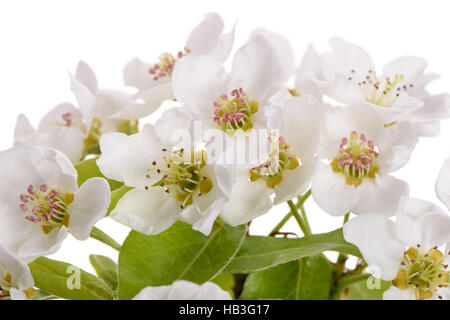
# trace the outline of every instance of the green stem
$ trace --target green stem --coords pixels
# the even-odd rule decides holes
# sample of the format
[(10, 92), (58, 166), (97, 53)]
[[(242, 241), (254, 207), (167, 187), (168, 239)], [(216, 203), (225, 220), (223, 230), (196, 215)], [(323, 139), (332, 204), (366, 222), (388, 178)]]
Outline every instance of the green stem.
[(105, 233), (96, 227), (93, 227), (93, 228), (91, 232), (90, 237), (107, 245), (114, 249), (119, 251), (121, 249), (121, 245)]
[[(273, 236), (279, 232), (280, 230), (287, 222), (292, 216), (292, 211), (289, 211), (283, 218), (273, 229), (270, 233), (269, 236)], [(311, 189), (310, 189), (301, 196), (298, 197), (298, 199), (297, 208), (301, 207), (311, 194)]]
[(295, 205), (292, 200), (288, 200), (287, 203), (290, 209), (292, 214), (297, 221), (298, 224), (300, 228), (304, 234), (306, 236), (311, 234), (302, 218), (299, 213), (298, 210), (298, 209)]
[(311, 234), (312, 234), (308, 219), (306, 213), (306, 212), (303, 205), (302, 205), (299, 207), (302, 215), (303, 221), (304, 221), (310, 235)]
[[(341, 268), (341, 272), (344, 269), (346, 261), (347, 261), (348, 257), (346, 254), (339, 253), (337, 261), (338, 266), (342, 267)], [(347, 223), (350, 217), (350, 212), (348, 212), (344, 217), (343, 225), (345, 225), (346, 221)]]
[(346, 213), (348, 214), (345, 214), (344, 218), (343, 225), (348, 222), (348, 221), (350, 217), (350, 212)]

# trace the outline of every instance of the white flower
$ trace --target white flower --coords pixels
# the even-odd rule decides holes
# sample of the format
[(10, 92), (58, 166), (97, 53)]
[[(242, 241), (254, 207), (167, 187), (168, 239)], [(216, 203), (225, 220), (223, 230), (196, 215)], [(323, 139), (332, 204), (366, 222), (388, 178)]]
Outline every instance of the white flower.
[(26, 263), (19, 259), (19, 257), (13, 253), (7, 250), (2, 246), (0, 244), (0, 300), (22, 300), (31, 299), (34, 294), (34, 281)]
[(14, 146), (31, 146), (36, 145), (50, 147), (62, 152), (74, 163), (80, 161), (87, 153), (91, 153), (92, 148), (98, 148), (98, 140), (102, 133), (118, 131), (128, 133), (137, 133), (137, 121), (129, 121), (127, 117), (121, 119), (116, 116), (117, 112), (136, 103), (128, 93), (115, 90), (101, 90), (97, 88), (97, 79), (91, 68), (83, 62), (79, 62), (75, 77), (71, 76), (72, 88), (79, 103), (80, 109), (67, 102), (60, 104), (47, 113), (40, 122), (37, 130), (31, 125), (25, 115), (19, 115), (15, 128), (14, 141)]
[(56, 252), (69, 231), (76, 238), (80, 240), (87, 239), (94, 224), (106, 214), (110, 201), (110, 193), (109, 186), (105, 179), (99, 178), (88, 179), (79, 189), (77, 185), (77, 173), (68, 158), (58, 151), (43, 147), (15, 147), (0, 153), (0, 215), (2, 222), (0, 226), (0, 237), (2, 245), (14, 252), (28, 263), (37, 257)]
[(440, 170), (435, 186), (436, 192), (439, 198), (447, 207), (450, 211), (450, 159), (447, 159)]
[(229, 202), (224, 206), (221, 216), (228, 224), (235, 225), (246, 223), (270, 210), (272, 206), (271, 194), (275, 193), (274, 204), (278, 204), (300, 195), (305, 191), (311, 181), (311, 177), (316, 161), (316, 153), (319, 141), (320, 125), (319, 102), (312, 95), (306, 95), (299, 98), (289, 97), (278, 106), (273, 106), (265, 111), (270, 115), (272, 129), (279, 129), (275, 135), (275, 132), (270, 137), (272, 143), (272, 151), (267, 161), (261, 165), (250, 169), (237, 169), (236, 179)]
[(338, 38), (333, 38), (330, 42), (333, 51), (318, 56), (312, 49), (308, 51), (305, 60), (308, 64), (301, 69), (297, 81), (298, 89), (302, 94), (302, 87), (313, 84), (313, 88), (338, 101), (344, 103), (360, 102), (381, 113), (386, 124), (404, 120), (410, 121), (419, 136), (437, 135), (439, 131), (439, 120), (449, 115), (450, 100), (448, 95), (444, 94), (431, 95), (425, 88), (428, 83), (436, 78), (436, 74), (424, 74), (427, 64), (424, 59), (411, 56), (407, 56), (396, 59), (385, 65), (381, 74), (377, 72), (370, 56), (364, 49)]
[(210, 165), (206, 163), (206, 155), (203, 149), (197, 149), (176, 144), (171, 139), (172, 134), (175, 130), (185, 128), (188, 133), (192, 124), (189, 117), (180, 107), (166, 111), (156, 125), (147, 125), (137, 134), (129, 136), (119, 133), (113, 133), (105, 135), (101, 138), (100, 145), (102, 154), (97, 163), (104, 176), (123, 182), (127, 185), (135, 188), (124, 195), (111, 213), (111, 217), (117, 221), (145, 234), (157, 234), (167, 229), (176, 221), (180, 219), (193, 225), (194, 229), (206, 234), (210, 233), (212, 226), (229, 194), (232, 184), (231, 173), (227, 168), (217, 165)]
[(411, 125), (406, 122), (401, 122), (395, 125), (385, 127), (383, 118), (374, 110), (359, 106), (329, 108), (326, 112), (320, 144), (319, 153), (322, 163), (318, 164), (312, 183), (312, 194), (317, 204), (328, 213), (336, 216), (343, 215), (350, 211), (358, 214), (379, 212), (389, 216), (394, 215), (400, 197), (409, 193), (409, 186), (403, 181), (395, 178), (389, 174), (405, 165), (417, 141), (417, 137), (412, 134)]
[(248, 42), (238, 50), (233, 59), (231, 74), (227, 73), (221, 63), (212, 57), (207, 55), (195, 56), (189, 56), (179, 61), (173, 73), (173, 85), (176, 98), (181, 102), (194, 117), (203, 120), (205, 128), (216, 128), (224, 131), (229, 130), (234, 131), (241, 129), (245, 131), (254, 128), (266, 128), (266, 120), (262, 111), (268, 104), (269, 100), (278, 90), (281, 84), (285, 80), (288, 72), (280, 54), (268, 39), (261, 31), (252, 36)]
[(384, 293), (384, 299), (446, 299), (450, 299), (449, 277), (450, 249), (448, 245), (446, 249), (442, 249), (446, 244), (450, 243), (450, 217), (437, 207), (431, 203), (417, 199), (403, 198), (400, 204), (395, 223), (382, 215), (371, 214), (355, 217), (344, 225), (344, 236), (347, 241), (356, 245), (360, 250), (365, 260), (372, 269), (378, 271), (374, 275), (386, 281), (392, 281), (393, 286)]
[(136, 105), (125, 110), (128, 114), (128, 116), (132, 115), (136, 118), (140, 118), (148, 115), (155, 111), (161, 104), (165, 100), (170, 100), (175, 97), (172, 88), (172, 73), (177, 62), (185, 56), (207, 54), (212, 56), (221, 61), (225, 61), (229, 54), (232, 48), (234, 40), (234, 29), (227, 33), (223, 33), (224, 23), (220, 16), (215, 13), (208, 13), (200, 24), (193, 29), (189, 36), (183, 51), (179, 51), (176, 56), (169, 53), (163, 53), (159, 58), (159, 62), (150, 64), (144, 62), (137, 58), (130, 61), (124, 69), (124, 78), (125, 84), (137, 88), (139, 91), (136, 97), (144, 100), (146, 103), (142, 105)]
[(133, 300), (231, 300), (230, 294), (222, 289), (217, 285), (211, 282), (207, 282), (201, 285), (196, 284), (185, 280), (179, 280), (170, 285), (155, 287), (147, 287), (141, 290), (139, 294), (134, 297)]

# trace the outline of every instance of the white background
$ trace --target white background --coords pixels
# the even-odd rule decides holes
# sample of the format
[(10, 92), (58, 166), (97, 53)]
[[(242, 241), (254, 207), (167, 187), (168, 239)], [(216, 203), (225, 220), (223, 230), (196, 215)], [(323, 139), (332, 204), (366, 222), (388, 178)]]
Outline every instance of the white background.
[[(379, 68), (391, 59), (405, 54), (425, 57), (429, 63), (429, 71), (439, 73), (443, 78), (430, 85), (432, 92), (450, 91), (450, 22), (448, 1), (347, 1), (324, 0), (306, 1), (241, 1), (181, 1), (93, 0), (87, 1), (1, 0), (0, 8), (0, 151), (11, 147), (16, 118), (19, 113), (25, 113), (35, 126), (50, 108), (63, 101), (74, 101), (69, 89), (68, 72), (74, 72), (78, 60), (82, 59), (91, 65), (98, 75), (100, 86), (110, 88), (122, 88), (122, 68), (132, 58), (137, 56), (151, 63), (162, 52), (176, 52), (183, 48), (189, 32), (202, 18), (204, 13), (214, 11), (222, 14), (228, 31), (238, 19), (235, 48), (243, 44), (253, 28), (262, 26), (284, 34), (291, 42), (299, 62), (307, 45), (312, 41), (320, 51), (328, 49), (327, 40), (333, 36), (339, 36), (361, 45), (370, 51)], [(442, 122), (442, 131), (439, 137), (422, 139), (407, 166), (395, 174), (409, 182), (412, 196), (438, 202), (434, 192), (434, 185), (440, 166), (450, 153), (450, 121)], [(79, 242), (69, 237), (54, 258), (73, 263), (92, 272), (88, 259), (89, 253), (104, 254), (116, 259), (117, 252), (93, 240)], [(326, 232), (340, 226), (343, 218), (332, 218), (319, 210), (310, 199), (306, 206), (314, 232)], [(253, 222), (252, 234), (266, 234), (285, 214), (287, 206), (281, 205), (268, 214)], [(98, 226), (121, 242), (126, 236), (128, 229), (106, 218)], [(295, 221), (291, 220), (284, 230), (298, 232)]]

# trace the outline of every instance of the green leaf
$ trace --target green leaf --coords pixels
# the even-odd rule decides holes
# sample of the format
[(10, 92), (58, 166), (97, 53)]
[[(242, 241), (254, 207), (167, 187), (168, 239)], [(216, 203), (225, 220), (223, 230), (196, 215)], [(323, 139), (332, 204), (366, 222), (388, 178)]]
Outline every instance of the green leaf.
[[(80, 300), (110, 300), (114, 298), (114, 294), (110, 287), (102, 280), (89, 273), (78, 268), (70, 264), (42, 257), (29, 264), (29, 265), (36, 287), (48, 293), (65, 299)], [(79, 283), (79, 287), (75, 284)]]
[(158, 235), (149, 236), (133, 231), (129, 235), (122, 246), (119, 256), (119, 299), (131, 299), (145, 287), (167, 285), (181, 279), (188, 280), (200, 284), (212, 279), (221, 272), (239, 250), (247, 231), (246, 226), (233, 227), (216, 223), (208, 238), (197, 231), (193, 230), (191, 225), (182, 222), (178, 222), (169, 229)]
[(216, 284), (224, 290), (231, 294), (230, 295), (234, 300), (234, 295), (235, 279), (233, 275), (229, 273), (222, 273), (218, 275), (213, 279), (210, 281)]
[(121, 249), (121, 245), (114, 240), (101, 230), (94, 226), (90, 234), (90, 237), (107, 245), (114, 249), (119, 251)]
[(98, 277), (103, 280), (111, 287), (113, 291), (116, 291), (118, 283), (118, 271), (117, 264), (113, 260), (108, 257), (100, 255), (90, 255), (89, 258), (91, 264), (95, 270)]
[(361, 257), (359, 250), (354, 246), (346, 242), (343, 237), (342, 228), (328, 233), (313, 235), (297, 239), (254, 236), (247, 237), (240, 250), (231, 263), (226, 267), (225, 271), (232, 273), (247, 273), (266, 269), (277, 265), (282, 264), (305, 257), (319, 254), (325, 251), (336, 251)]
[(301, 300), (329, 300), (332, 281), (332, 269), (328, 260), (322, 255), (317, 255), (303, 258), (250, 274), (245, 283), (243, 291), (240, 298), (245, 300), (268, 299)]
[(116, 206), (119, 200), (129, 191), (133, 189), (134, 188), (124, 185), (122, 187), (118, 188), (111, 192), (111, 202), (107, 212), (107, 217), (111, 212)]
[(341, 291), (338, 297), (334, 297), (341, 300), (382, 300), (384, 292), (392, 286), (392, 281), (387, 281), (380, 280), (380, 289), (369, 289), (367, 285), (367, 281), (362, 281), (355, 283), (351, 284), (342, 290)]
[(105, 178), (108, 182), (112, 191), (123, 186), (123, 183), (118, 181), (106, 178), (100, 171), (96, 163), (97, 157), (86, 160), (82, 161), (74, 165), (75, 168), (78, 174), (78, 185), (80, 186), (87, 180), (94, 177), (100, 177)]

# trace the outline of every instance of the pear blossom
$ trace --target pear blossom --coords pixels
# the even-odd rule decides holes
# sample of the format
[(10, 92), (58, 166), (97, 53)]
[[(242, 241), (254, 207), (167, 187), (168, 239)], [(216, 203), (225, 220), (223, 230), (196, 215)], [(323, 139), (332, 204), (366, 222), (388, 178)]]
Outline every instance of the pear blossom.
[(115, 208), (110, 214), (111, 218), (140, 232), (147, 234), (156, 234), (165, 230), (178, 220), (190, 223), (194, 229), (208, 235), (224, 203), (228, 198), (232, 185), (231, 169), (218, 165), (208, 164), (205, 150), (194, 145), (180, 144), (172, 140), (172, 133), (176, 130), (186, 129), (183, 133), (190, 132), (192, 125), (190, 116), (181, 108), (174, 108), (166, 111), (158, 122), (154, 125), (146, 124), (139, 133), (129, 136), (119, 133), (112, 133), (104, 135), (100, 141), (102, 154), (97, 161), (98, 167), (106, 177), (123, 182), (134, 189), (128, 192), (120, 199)]
[[(248, 135), (260, 129), (267, 129), (268, 120), (264, 111), (276, 97), (282, 89), (281, 85), (289, 78), (292, 53), (288, 41), (280, 35), (263, 30), (257, 30), (251, 36), (247, 43), (238, 50), (233, 59), (231, 73), (227, 73), (223, 65), (216, 59), (207, 55), (188, 56), (179, 61), (173, 73), (172, 80), (175, 97), (195, 120), (201, 121), (204, 130), (216, 131), (226, 142), (227, 146), (231, 145), (241, 137)], [(264, 163), (267, 159), (259, 159), (259, 163), (251, 162), (253, 166)], [(228, 156), (231, 149), (225, 149), (223, 156)], [(245, 149), (241, 152), (248, 154), (249, 150)], [(217, 156), (216, 161), (221, 157)]]
[(14, 146), (31, 146), (36, 145), (50, 147), (62, 152), (74, 163), (78, 162), (87, 154), (97, 152), (98, 140), (102, 133), (118, 131), (128, 133), (137, 133), (137, 121), (132, 121), (118, 117), (114, 115), (120, 110), (136, 103), (128, 93), (116, 90), (105, 90), (97, 88), (97, 79), (91, 68), (85, 63), (81, 61), (78, 65), (76, 75), (71, 77), (72, 89), (79, 103), (80, 109), (69, 103), (61, 103), (46, 114), (41, 120), (37, 129), (33, 128), (26, 116), (22, 114), (17, 119), (14, 137)]
[[(316, 153), (319, 141), (320, 125), (319, 101), (311, 95), (305, 95), (298, 98), (290, 97), (282, 102), (281, 105), (274, 105), (266, 110), (271, 120), (269, 127), (280, 129), (268, 137), (273, 141), (271, 154), (266, 162), (256, 167), (249, 169), (238, 169), (229, 202), (226, 203), (220, 216), (231, 225), (237, 225), (246, 223), (270, 210), (272, 203), (277, 204), (291, 199), (304, 193), (310, 182), (316, 162)], [(276, 194), (273, 201), (272, 194)]]
[(170, 285), (154, 287), (147, 287), (141, 290), (132, 300), (231, 300), (230, 294), (222, 289), (214, 283), (210, 282), (206, 282), (201, 285), (196, 284), (192, 282), (183, 280), (179, 280)]
[(439, 198), (447, 207), (450, 211), (450, 159), (447, 159), (444, 163), (440, 170), (435, 186), (436, 192)]
[(398, 124), (386, 127), (380, 114), (374, 110), (359, 106), (348, 106), (346, 107), (330, 107), (324, 115), (324, 121), (319, 149), (319, 157), (322, 161), (318, 163), (312, 182), (312, 195), (317, 204), (326, 212), (335, 216), (344, 215), (350, 211), (356, 214), (361, 214), (378, 212), (390, 216), (394, 215), (399, 199), (410, 192), (407, 183), (394, 177), (390, 173), (404, 166), (407, 162), (417, 142), (417, 137), (411, 133), (411, 124), (407, 122), (399, 122)]
[(387, 125), (402, 121), (408, 121), (413, 125), (412, 127), (419, 136), (433, 136), (438, 134), (440, 120), (449, 116), (450, 98), (447, 94), (430, 94), (425, 87), (433, 80), (437, 78), (436, 74), (424, 73), (427, 66), (426, 60), (418, 57), (408, 56), (395, 59), (384, 66), (382, 73), (378, 73), (368, 52), (356, 45), (347, 42), (339, 38), (334, 38), (329, 41), (333, 51), (319, 55), (311, 46), (305, 54), (304, 61), (297, 73), (296, 90), (300, 92), (314, 92), (319, 95), (326, 95), (341, 103), (347, 104), (357, 102), (379, 111)]
[(438, 207), (427, 201), (409, 198), (403, 198), (400, 202), (395, 222), (385, 217), (383, 213), (363, 215), (352, 219), (344, 225), (344, 236), (347, 241), (356, 245), (360, 250), (366, 262), (378, 271), (374, 276), (387, 281), (392, 281), (392, 286), (384, 293), (383, 298), (388, 300), (429, 299), (450, 299), (449, 277), (450, 247), (446, 244), (450, 243), (450, 217)]
[(34, 281), (30, 271), (26, 263), (21, 260), (16, 254), (7, 250), (2, 246), (0, 244), (0, 300), (22, 300), (31, 299), (34, 294)]
[(167, 52), (161, 54), (157, 63), (146, 63), (136, 57), (128, 63), (124, 70), (124, 81), (126, 85), (135, 87), (138, 91), (136, 98), (144, 100), (145, 104), (131, 106), (123, 111), (129, 116), (132, 115), (136, 118), (140, 118), (148, 115), (154, 112), (161, 104), (164, 100), (171, 100), (175, 98), (172, 87), (172, 74), (177, 63), (181, 59), (186, 56), (207, 54), (222, 62), (226, 60), (233, 46), (234, 38), (234, 29), (224, 34), (224, 23), (221, 17), (215, 13), (207, 13), (204, 18), (203, 21), (192, 30), (183, 49), (175, 55)]
[(77, 173), (68, 158), (54, 149), (39, 147), (17, 147), (0, 152), (0, 217), (2, 221), (0, 225), (0, 237), (2, 245), (7, 249), (15, 253), (24, 261), (29, 262), (40, 256), (46, 255), (56, 252), (69, 232), (77, 239), (84, 240), (88, 238), (92, 228), (96, 222), (105, 216), (110, 202), (110, 190), (107, 181), (102, 178), (90, 178), (79, 189), (77, 185)]

